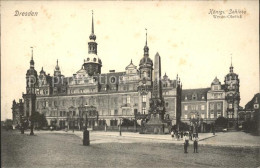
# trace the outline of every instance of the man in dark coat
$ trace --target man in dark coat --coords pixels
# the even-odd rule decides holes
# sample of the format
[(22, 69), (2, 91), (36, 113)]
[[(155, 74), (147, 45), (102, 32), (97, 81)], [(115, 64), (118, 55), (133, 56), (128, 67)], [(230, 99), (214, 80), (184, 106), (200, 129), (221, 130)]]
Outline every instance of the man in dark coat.
[(194, 140), (194, 145), (193, 143), (194, 147), (194, 154), (195, 152), (198, 153), (198, 142), (199, 140), (197, 135)]

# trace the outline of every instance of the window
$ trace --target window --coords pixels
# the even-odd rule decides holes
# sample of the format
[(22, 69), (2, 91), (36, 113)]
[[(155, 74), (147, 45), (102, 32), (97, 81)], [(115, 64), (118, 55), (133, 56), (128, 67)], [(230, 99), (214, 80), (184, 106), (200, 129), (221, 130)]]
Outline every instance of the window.
[(118, 110), (116, 108), (114, 111), (114, 115), (118, 115)]
[(204, 119), (205, 117), (205, 115), (203, 114), (201, 114), (201, 118)]
[(191, 114), (191, 118), (195, 118), (195, 114)]
[(145, 78), (146, 76), (147, 78), (147, 72), (145, 71), (143, 73)]
[(112, 77), (111, 79), (111, 83), (114, 84), (115, 82), (115, 77)]
[(214, 118), (214, 113), (211, 113), (210, 116), (210, 118)]
[(73, 112), (73, 116), (76, 116), (76, 112), (74, 110)]
[(203, 101), (205, 98), (203, 94), (202, 97)]
[(210, 104), (210, 110), (214, 110), (214, 104)]
[(185, 96), (185, 100), (187, 100), (187, 96)]
[(184, 118), (187, 119), (187, 115), (184, 115)]
[(196, 98), (196, 94), (193, 94), (192, 97), (193, 100), (197, 99)]
[(233, 118), (233, 115), (232, 114), (228, 114), (228, 118)]
[(219, 111), (217, 114), (217, 117), (220, 117), (221, 115), (221, 113)]
[(146, 102), (146, 95), (143, 95), (142, 98), (142, 102)]
[(196, 105), (196, 110), (198, 110), (198, 105)]
[(63, 112), (61, 110), (60, 112), (60, 116), (63, 116)]
[(217, 105), (217, 110), (221, 110), (221, 104), (219, 102)]
[(83, 93), (83, 89), (80, 89), (80, 93)]
[(47, 100), (46, 102), (46, 106), (47, 108), (49, 104)]
[(191, 105), (191, 109), (194, 110), (195, 110), (195, 106), (193, 105)]
[(142, 109), (142, 113), (145, 114), (146, 112), (146, 107), (143, 107)]
[(188, 109), (188, 106), (186, 104), (184, 107), (185, 111), (189, 110)]
[(232, 109), (233, 107), (233, 105), (231, 104), (229, 104), (229, 108)]
[(130, 104), (130, 95), (127, 95), (127, 104)]
[(201, 110), (205, 110), (205, 105), (201, 105)]

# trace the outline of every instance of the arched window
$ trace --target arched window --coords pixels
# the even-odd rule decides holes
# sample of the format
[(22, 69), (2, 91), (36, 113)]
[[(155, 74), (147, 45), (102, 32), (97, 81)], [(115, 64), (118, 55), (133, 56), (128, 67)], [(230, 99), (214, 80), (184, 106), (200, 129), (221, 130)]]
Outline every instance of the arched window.
[(147, 72), (145, 70), (143, 73), (144, 77), (147, 77)]

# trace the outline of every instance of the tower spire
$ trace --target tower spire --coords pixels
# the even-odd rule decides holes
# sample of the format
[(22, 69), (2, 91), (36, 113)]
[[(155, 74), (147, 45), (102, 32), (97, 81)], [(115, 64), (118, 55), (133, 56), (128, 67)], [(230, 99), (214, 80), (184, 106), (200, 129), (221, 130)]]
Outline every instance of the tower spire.
[(33, 68), (34, 68), (34, 64), (33, 55), (33, 47), (31, 47), (32, 51), (31, 49), (31, 56), (30, 67)]
[(60, 68), (58, 64), (58, 58), (56, 62), (57, 62), (57, 63), (55, 67), (55, 70), (58, 71), (60, 70)]
[(145, 27), (146, 33), (146, 41), (145, 46), (147, 46), (147, 29)]
[(31, 47), (31, 60), (33, 60), (33, 47)]
[(94, 30), (93, 17), (93, 9), (92, 11), (92, 34), (94, 34)]
[(145, 27), (146, 33), (146, 40), (144, 50), (144, 56), (147, 56), (148, 58), (149, 54), (149, 47), (147, 45), (147, 29)]
[(233, 73), (233, 69), (232, 60), (232, 53), (231, 55), (231, 64), (230, 69), (230, 73)]
[(93, 19), (94, 21), (93, 16), (93, 9), (92, 12), (92, 24), (91, 35), (89, 36), (90, 40), (94, 40), (95, 42), (96, 38), (96, 37), (94, 33), (94, 23)]

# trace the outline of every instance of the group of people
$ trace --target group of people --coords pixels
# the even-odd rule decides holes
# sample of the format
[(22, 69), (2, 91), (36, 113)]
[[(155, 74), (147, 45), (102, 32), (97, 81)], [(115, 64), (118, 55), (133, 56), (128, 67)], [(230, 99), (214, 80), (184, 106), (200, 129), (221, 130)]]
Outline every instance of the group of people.
[(198, 133), (191, 134), (193, 133), (189, 132), (177, 132), (171, 131), (171, 135), (173, 140), (175, 136), (176, 138), (176, 140), (180, 140), (180, 138), (183, 139), (184, 143), (184, 153), (189, 153), (187, 152), (189, 144), (189, 140), (193, 140), (194, 153), (198, 153), (198, 143), (199, 139), (198, 137)]

